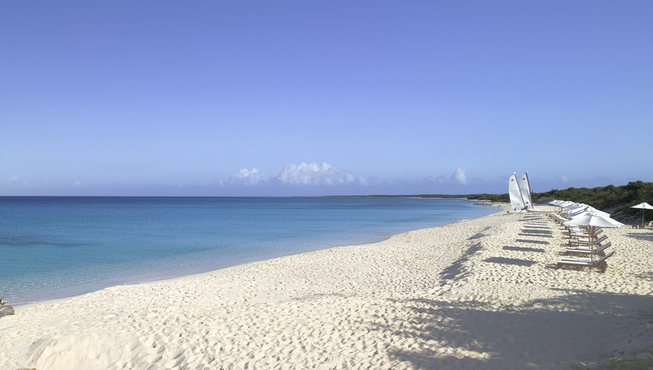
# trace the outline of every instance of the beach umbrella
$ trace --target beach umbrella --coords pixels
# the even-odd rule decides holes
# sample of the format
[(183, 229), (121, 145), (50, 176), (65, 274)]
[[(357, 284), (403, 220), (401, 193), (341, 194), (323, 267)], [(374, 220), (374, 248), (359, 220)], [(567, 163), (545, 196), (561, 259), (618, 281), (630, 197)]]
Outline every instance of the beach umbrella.
[(606, 212), (601, 211), (591, 206), (587, 205), (585, 205), (585, 206), (577, 208), (570, 212), (570, 215), (572, 218), (583, 213), (589, 212), (601, 215), (601, 216), (609, 218), (610, 214)]
[(575, 203), (571, 205), (570, 205), (567, 207), (565, 207), (569, 210), (574, 210), (582, 208), (589, 206), (588, 205), (584, 203)]
[(630, 208), (638, 209), (642, 209), (642, 227), (644, 224), (644, 214), (647, 209), (653, 209), (653, 206), (652, 206), (646, 202), (642, 202), (644, 203), (641, 203), (631, 207)]
[(617, 221), (608, 216), (601, 215), (601, 214), (590, 211), (588, 212), (577, 216), (571, 220), (566, 223), (569, 226), (583, 226), (616, 228), (624, 226), (624, 224)]
[(581, 213), (586, 211), (589, 206), (582, 206), (578, 207), (575, 207), (568, 210), (568, 214), (573, 215), (571, 214), (576, 214)]
[(564, 202), (560, 200), (553, 200), (548, 203), (556, 207), (560, 207), (560, 204)]
[(620, 222), (610, 218), (609, 213), (607, 216), (597, 212), (588, 210), (583, 212), (572, 217), (565, 225), (570, 226), (584, 226), (607, 227), (611, 227), (613, 228), (625, 225)]
[[(596, 227), (617, 228), (623, 226), (623, 224), (609, 217), (605, 217), (601, 215), (592, 212), (588, 212), (579, 215), (569, 221), (565, 222), (565, 225), (570, 226), (585, 226), (589, 228), (589, 241), (590, 249), (593, 243), (592, 240), (592, 236), (594, 233), (594, 228)], [(593, 254), (590, 254), (590, 257), (593, 261)]]
[(566, 213), (568, 214), (572, 213), (577, 210), (587, 205), (580, 203), (576, 203), (570, 202), (569, 204), (561, 206), (564, 208)]
[(597, 209), (593, 207), (589, 207), (588, 210), (588, 211), (599, 214), (600, 215), (604, 217), (609, 218), (611, 217), (610, 213), (605, 212)]

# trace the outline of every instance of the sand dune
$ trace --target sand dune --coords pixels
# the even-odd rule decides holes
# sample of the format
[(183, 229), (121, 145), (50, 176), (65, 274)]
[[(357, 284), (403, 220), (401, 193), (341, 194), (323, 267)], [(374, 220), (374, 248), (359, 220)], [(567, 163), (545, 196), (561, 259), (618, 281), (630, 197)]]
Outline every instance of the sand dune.
[(605, 273), (556, 269), (554, 265), (563, 241), (560, 229), (543, 217), (500, 213), (478, 219), (400, 234), (377, 244), (342, 247), (269, 260), (176, 279), (129, 286), (117, 286), (81, 296), (18, 307), (15, 315), (0, 319), (0, 368), (77, 369), (131, 368), (140, 369), (181, 368), (197, 369), (234, 368), (531, 368), (536, 369), (567, 368), (573, 363), (595, 364), (611, 356), (632, 356), (653, 351), (653, 232), (626, 228), (605, 231), (616, 250)]

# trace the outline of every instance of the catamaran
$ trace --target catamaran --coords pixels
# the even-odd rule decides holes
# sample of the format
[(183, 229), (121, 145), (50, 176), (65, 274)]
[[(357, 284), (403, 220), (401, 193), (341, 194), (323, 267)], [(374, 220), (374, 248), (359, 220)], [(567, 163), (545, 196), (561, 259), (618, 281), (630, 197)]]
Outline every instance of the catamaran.
[(525, 207), (530, 210), (534, 209), (531, 198), (531, 189), (530, 184), (527, 173), (526, 171), (523, 176), (521, 178), (519, 183), (519, 187), (521, 192), (522, 198), (524, 202)]
[(509, 179), (509, 193), (511, 208), (511, 212), (519, 212), (523, 211), (526, 207), (515, 172)]

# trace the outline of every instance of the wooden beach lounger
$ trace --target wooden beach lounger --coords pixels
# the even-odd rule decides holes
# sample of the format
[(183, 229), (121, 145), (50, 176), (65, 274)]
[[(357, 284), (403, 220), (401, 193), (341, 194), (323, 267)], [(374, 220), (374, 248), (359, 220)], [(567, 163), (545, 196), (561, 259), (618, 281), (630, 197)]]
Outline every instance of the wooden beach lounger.
[(611, 246), (611, 242), (607, 243), (603, 245), (599, 245), (596, 249), (593, 249), (588, 246), (580, 246), (567, 248), (567, 252), (573, 253), (594, 254), (598, 254), (602, 252), (606, 249)]
[(599, 259), (593, 260), (591, 258), (585, 257), (574, 258), (572, 257), (562, 257), (557, 263), (557, 267), (560, 267), (564, 265), (573, 266), (584, 266), (593, 267), (598, 265), (614, 254), (614, 252), (610, 252), (610, 253)]
[[(566, 236), (574, 238), (588, 238), (590, 234), (585, 230), (570, 230), (563, 233)], [(593, 238), (597, 238), (596, 237), (603, 232), (602, 229), (596, 229), (592, 235)]]
[(561, 224), (562, 224), (567, 221), (569, 221), (569, 219), (563, 217), (557, 214), (550, 214), (553, 216), (551, 216), (554, 220), (555, 221)]
[[(574, 239), (570, 239), (567, 244), (570, 246), (579, 245), (587, 245), (590, 243), (590, 239), (586, 237), (581, 237)], [(604, 235), (600, 237), (600, 238), (592, 240), (593, 244), (599, 244), (604, 241), (608, 238), (606, 235)]]

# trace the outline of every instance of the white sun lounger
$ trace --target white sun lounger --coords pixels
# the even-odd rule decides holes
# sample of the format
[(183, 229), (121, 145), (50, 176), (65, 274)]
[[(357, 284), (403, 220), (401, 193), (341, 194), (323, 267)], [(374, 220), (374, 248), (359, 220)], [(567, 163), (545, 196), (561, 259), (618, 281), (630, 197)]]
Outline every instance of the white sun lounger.
[(551, 216), (554, 220), (555, 221), (561, 224), (565, 222), (569, 221), (569, 219), (563, 217), (557, 214), (550, 214)]
[(606, 249), (611, 246), (611, 242), (607, 243), (603, 245), (599, 245), (596, 249), (591, 248), (588, 246), (580, 246), (567, 248), (567, 252), (577, 253), (592, 254), (598, 254), (605, 250)]
[(564, 265), (590, 266), (591, 267), (596, 265), (604, 261), (608, 258), (614, 254), (614, 252), (610, 252), (610, 253), (599, 259), (592, 260), (591, 258), (585, 257), (574, 258), (572, 257), (563, 257), (557, 262), (557, 266)]
[[(582, 238), (571, 239), (567, 242), (570, 246), (577, 245), (587, 245), (590, 243), (590, 239), (586, 237), (582, 237)], [(597, 239), (593, 239), (592, 242), (594, 244), (599, 244), (609, 238), (605, 235), (604, 235)]]
[[(574, 238), (588, 238), (590, 234), (585, 230), (571, 230), (564, 233), (566, 236)], [(594, 239), (595, 238), (604, 231), (601, 229), (596, 229), (592, 235)]]

